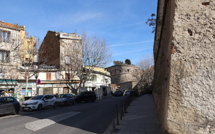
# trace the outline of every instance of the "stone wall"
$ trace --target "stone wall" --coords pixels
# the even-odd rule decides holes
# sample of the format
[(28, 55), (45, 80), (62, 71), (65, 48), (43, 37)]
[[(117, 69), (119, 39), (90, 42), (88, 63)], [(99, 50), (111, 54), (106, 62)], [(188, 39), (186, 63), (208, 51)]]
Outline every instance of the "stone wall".
[(215, 133), (215, 77), (215, 0), (209, 0), (205, 1), (201, 0), (177, 0), (173, 1), (169, 0), (159, 0), (157, 29), (156, 31), (154, 51), (155, 59), (155, 76), (153, 92), (155, 101), (164, 133), (179, 134), (204, 134)]

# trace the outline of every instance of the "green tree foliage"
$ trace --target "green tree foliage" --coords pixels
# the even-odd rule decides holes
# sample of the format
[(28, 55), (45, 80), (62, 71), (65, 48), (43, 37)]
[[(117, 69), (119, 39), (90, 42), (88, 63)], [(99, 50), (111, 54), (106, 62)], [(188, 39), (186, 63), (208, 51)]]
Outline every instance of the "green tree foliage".
[(113, 61), (114, 65), (120, 65), (125, 64), (121, 61)]
[(125, 64), (131, 65), (131, 60), (130, 59), (126, 59), (125, 62)]

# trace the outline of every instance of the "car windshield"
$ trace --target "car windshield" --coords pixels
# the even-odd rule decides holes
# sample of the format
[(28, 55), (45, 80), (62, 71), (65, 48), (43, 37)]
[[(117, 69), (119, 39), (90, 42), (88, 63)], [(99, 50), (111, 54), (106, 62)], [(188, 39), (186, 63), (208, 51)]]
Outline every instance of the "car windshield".
[(0, 103), (6, 102), (6, 98), (2, 97), (0, 99)]
[(123, 92), (119, 91), (115, 91), (116, 94), (121, 94)]
[(42, 99), (43, 95), (37, 95), (39, 96), (35, 96), (29, 99), (30, 100), (38, 100)]
[(65, 98), (68, 97), (64, 94), (60, 94), (60, 97), (58, 98)]
[(84, 93), (78, 93), (78, 96), (82, 95)]
[(126, 91), (125, 94), (130, 94), (130, 91)]

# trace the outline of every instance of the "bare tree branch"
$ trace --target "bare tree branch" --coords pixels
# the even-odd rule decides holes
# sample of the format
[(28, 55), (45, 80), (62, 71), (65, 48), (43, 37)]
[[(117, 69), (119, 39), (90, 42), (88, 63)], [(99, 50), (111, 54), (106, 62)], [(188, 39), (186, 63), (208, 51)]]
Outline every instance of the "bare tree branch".
[[(100, 66), (100, 67), (104, 66), (110, 61), (111, 55), (105, 39), (99, 39), (95, 36), (96, 37), (90, 38), (86, 33), (82, 33), (82, 52), (81, 56), (80, 54), (78, 46), (74, 46), (74, 44), (64, 43), (66, 49), (62, 52), (61, 57), (62, 60), (67, 59), (69, 63), (62, 69), (67, 71), (66, 72), (69, 77), (65, 78), (63, 78), (67, 80), (67, 85), (72, 91), (76, 91), (81, 88), (84, 87), (85, 82), (89, 79), (93, 71), (94, 67)], [(78, 77), (78, 78), (80, 82), (79, 84), (74, 84), (75, 80), (74, 81), (74, 77)], [(64, 56), (63, 53), (67, 53)]]

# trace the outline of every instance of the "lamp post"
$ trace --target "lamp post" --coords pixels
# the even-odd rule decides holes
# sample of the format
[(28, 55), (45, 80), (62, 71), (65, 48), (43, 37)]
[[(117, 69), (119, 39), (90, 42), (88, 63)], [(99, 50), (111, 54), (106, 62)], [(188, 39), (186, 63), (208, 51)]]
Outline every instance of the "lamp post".
[(34, 57), (34, 74), (36, 81), (36, 94), (37, 96), (39, 92), (38, 91), (37, 85), (38, 83), (39, 69), (38, 62), (38, 58), (36, 54)]
[(38, 90), (37, 86), (38, 80), (37, 82), (38, 77), (38, 73), (39, 72), (35, 73), (36, 85), (36, 95), (38, 95)]

